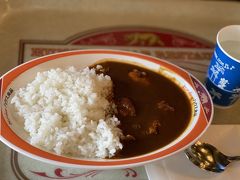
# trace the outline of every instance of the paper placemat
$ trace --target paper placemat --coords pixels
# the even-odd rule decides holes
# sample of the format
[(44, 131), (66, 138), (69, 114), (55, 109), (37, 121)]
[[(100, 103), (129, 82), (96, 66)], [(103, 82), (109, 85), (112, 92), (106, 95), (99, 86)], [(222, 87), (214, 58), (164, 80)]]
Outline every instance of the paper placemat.
[[(238, 180), (240, 177), (240, 162), (235, 162), (230, 164), (228, 169), (222, 173), (216, 173), (204, 171), (194, 165), (188, 160), (183, 152), (177, 154), (158, 162), (150, 164), (145, 166), (149, 179), (150, 180), (196, 180), (200, 179), (219, 180)], [(207, 142), (215, 146), (222, 152), (227, 155), (240, 155), (240, 125), (211, 125), (204, 135), (199, 139), (203, 142)]]
[[(206, 41), (190, 35), (175, 31), (152, 27), (129, 26), (119, 27), (94, 29), (76, 34), (68, 38), (56, 41), (33, 39), (28, 39), (20, 40), (18, 65), (32, 59), (46, 55), (63, 51), (78, 49), (91, 49), (95, 48), (114, 49), (118, 49), (137, 52), (158, 57), (162, 59), (167, 59), (171, 62), (182, 67), (195, 75), (199, 79), (203, 81), (204, 79), (206, 70), (208, 66), (209, 60), (212, 54), (212, 44)], [(5, 179), (12, 175), (19, 179), (84, 179), (88, 178), (95, 179), (139, 179), (145, 180), (147, 177), (144, 166), (136, 168), (129, 168), (118, 170), (105, 171), (91, 170), (83, 170), (83, 169), (60, 167), (40, 162), (26, 157), (8, 148), (2, 144), (0, 148), (4, 155), (2, 157), (4, 162), (11, 163), (7, 166), (6, 164), (1, 166), (0, 170), (7, 169), (2, 175)]]

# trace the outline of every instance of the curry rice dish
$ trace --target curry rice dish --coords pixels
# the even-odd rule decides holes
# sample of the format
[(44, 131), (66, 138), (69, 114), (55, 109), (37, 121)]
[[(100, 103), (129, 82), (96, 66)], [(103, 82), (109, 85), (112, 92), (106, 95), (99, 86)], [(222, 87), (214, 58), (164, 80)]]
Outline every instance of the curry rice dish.
[(29, 142), (37, 147), (51, 151), (61, 155), (77, 157), (100, 158), (126, 158), (144, 154), (158, 149), (168, 144), (180, 136), (187, 127), (189, 123), (192, 112), (192, 108), (187, 96), (180, 87), (171, 80), (153, 71), (134, 65), (119, 62), (109, 61), (102, 61), (102, 62), (82, 70), (78, 70), (73, 67), (63, 70), (59, 68), (43, 72), (38, 73), (34, 80), (16, 92), (12, 100), (16, 110), (16, 116), (22, 120), (24, 128), (29, 135)]

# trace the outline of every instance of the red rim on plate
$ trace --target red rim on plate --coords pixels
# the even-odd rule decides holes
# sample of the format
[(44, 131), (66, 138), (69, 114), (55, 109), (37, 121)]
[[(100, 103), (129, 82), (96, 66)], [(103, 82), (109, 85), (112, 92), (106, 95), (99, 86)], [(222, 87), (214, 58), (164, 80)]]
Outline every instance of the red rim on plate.
[[(6, 144), (17, 151), (26, 155), (33, 158), (47, 162), (57, 163), (59, 165), (76, 166), (100, 168), (110, 168), (128, 166), (140, 165), (144, 163), (153, 161), (170, 155), (179, 151), (183, 149), (195, 140), (201, 136), (210, 124), (212, 120), (213, 114), (213, 107), (212, 102), (210, 96), (204, 86), (194, 77), (188, 73), (184, 70), (172, 64), (154, 57), (149, 56), (125, 51), (105, 50), (79, 50), (75, 51), (72, 51), (55, 54), (43, 57), (30, 61), (19, 66), (10, 71), (3, 76), (0, 80), (1, 99), (2, 105), (1, 104), (0, 135), (0, 139)], [(193, 87), (198, 95), (201, 103), (200, 111), (200, 115), (195, 126), (188, 135), (174, 145), (164, 150), (159, 152), (155, 152), (148, 154), (131, 158), (124, 159), (102, 160), (95, 160), (75, 159), (67, 157), (59, 156), (55, 154), (44, 151), (31, 145), (25, 141), (13, 132), (3, 115), (4, 110), (5, 112), (4, 102), (8, 100), (8, 96), (2, 96), (5, 94), (8, 87), (13, 80), (21, 74), (29, 69), (42, 63), (64, 57), (76, 55), (80, 55), (81, 54), (103, 54), (122, 55), (129, 56), (152, 62), (160, 65), (172, 71), (180, 76)]]

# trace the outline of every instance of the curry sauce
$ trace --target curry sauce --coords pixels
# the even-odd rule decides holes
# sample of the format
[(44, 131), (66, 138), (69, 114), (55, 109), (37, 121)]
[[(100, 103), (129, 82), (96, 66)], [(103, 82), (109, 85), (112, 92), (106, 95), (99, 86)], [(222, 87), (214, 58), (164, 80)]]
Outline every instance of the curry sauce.
[(141, 67), (129, 64), (110, 61), (99, 63), (105, 69), (104, 73), (110, 76), (114, 85), (114, 97), (118, 112), (117, 116), (121, 123), (120, 127), (122, 130), (125, 137), (122, 141), (123, 145), (123, 149), (116, 154), (115, 158), (125, 158), (145, 154), (160, 148), (170, 143), (183, 133), (189, 124), (192, 111), (191, 105), (187, 96), (179, 86), (169, 79), (157, 73)]

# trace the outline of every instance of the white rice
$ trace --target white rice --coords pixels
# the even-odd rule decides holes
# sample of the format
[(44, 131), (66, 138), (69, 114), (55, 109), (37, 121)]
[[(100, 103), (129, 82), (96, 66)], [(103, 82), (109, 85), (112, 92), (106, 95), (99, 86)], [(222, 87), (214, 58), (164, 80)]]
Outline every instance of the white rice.
[(54, 152), (60, 155), (68, 155), (80, 157), (100, 158), (113, 157), (117, 150), (122, 149), (122, 145), (119, 139), (123, 136), (121, 130), (117, 127), (120, 123), (118, 119), (113, 115), (116, 111), (115, 104), (108, 100), (112, 93), (112, 82), (109, 76), (101, 74), (96, 74), (95, 69), (86, 68), (82, 70), (76, 70), (73, 66), (65, 70), (58, 68), (43, 72), (39, 72), (33, 81), (17, 91), (11, 102), (15, 105), (17, 112), (24, 120), (24, 129), (31, 135), (29, 140), (31, 144)]

